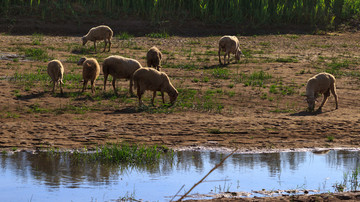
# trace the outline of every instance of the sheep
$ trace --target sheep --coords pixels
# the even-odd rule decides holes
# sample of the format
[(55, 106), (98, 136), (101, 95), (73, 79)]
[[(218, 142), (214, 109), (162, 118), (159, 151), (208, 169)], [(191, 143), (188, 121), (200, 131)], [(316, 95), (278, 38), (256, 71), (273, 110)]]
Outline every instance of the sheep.
[(96, 27), (91, 28), (87, 34), (82, 37), (82, 41), (84, 46), (89, 40), (94, 42), (94, 48), (96, 53), (96, 41), (99, 40), (104, 40), (105, 44), (103, 52), (105, 52), (107, 44), (108, 42), (109, 44), (108, 52), (109, 51), (110, 53), (111, 41), (113, 34), (113, 32), (110, 27), (109, 27), (105, 25), (101, 25)]
[(137, 69), (142, 68), (142, 66), (137, 60), (123, 57), (121, 56), (114, 55), (106, 58), (103, 63), (104, 83), (104, 91), (106, 91), (106, 85), (107, 79), (109, 74), (113, 77), (112, 84), (115, 94), (117, 94), (116, 87), (115, 88), (116, 79), (124, 78), (126, 79), (130, 79), (130, 84), (129, 91), (132, 97), (134, 95), (133, 90), (133, 80), (132, 78), (133, 74)]
[(77, 65), (83, 65), (83, 87), (82, 92), (84, 92), (86, 87), (89, 80), (91, 81), (91, 89), (92, 93), (95, 93), (95, 82), (100, 73), (100, 66), (95, 58), (89, 58), (83, 57), (78, 61)]
[(224, 65), (226, 62), (226, 55), (228, 55), (228, 63), (230, 63), (230, 53), (231, 53), (235, 54), (235, 58), (237, 63), (240, 59), (240, 56), (244, 54), (242, 52), (240, 49), (240, 44), (238, 38), (235, 36), (223, 36), (219, 41), (219, 48), (218, 52), (219, 62), (222, 66), (222, 64), (220, 56), (220, 52), (223, 51), (225, 52), (224, 59)]
[(55, 90), (55, 85), (56, 83), (60, 83), (60, 90), (61, 94), (63, 94), (63, 90), (62, 86), (63, 82), (64, 68), (62, 64), (59, 60), (53, 60), (48, 63), (47, 70), (48, 75), (51, 77), (53, 84), (53, 89), (52, 91), (54, 94)]
[(315, 102), (317, 97), (319, 93), (324, 95), (323, 101), (318, 109), (318, 111), (320, 111), (330, 95), (330, 90), (333, 95), (335, 99), (336, 107), (337, 110), (338, 108), (338, 97), (336, 93), (336, 88), (335, 83), (336, 81), (334, 76), (328, 73), (323, 72), (316, 75), (311, 78), (307, 81), (306, 90), (306, 98), (308, 105), (308, 107), (309, 111), (313, 111), (315, 106)]
[(148, 50), (146, 57), (147, 57), (147, 66), (149, 67), (153, 67), (160, 71), (161, 66), (162, 54), (158, 48), (154, 46)]
[(158, 70), (151, 68), (146, 67), (138, 69), (134, 73), (133, 78), (135, 85), (136, 90), (137, 88), (137, 94), (139, 101), (139, 106), (143, 105), (142, 104), (141, 97), (144, 94), (145, 90), (149, 90), (153, 91), (153, 97), (151, 103), (154, 104), (154, 100), (156, 95), (156, 91), (160, 91), (161, 93), (163, 103), (165, 103), (164, 96), (164, 92), (167, 92), (170, 98), (170, 104), (173, 105), (176, 100), (178, 95), (178, 91), (175, 88), (170, 81), (170, 80), (166, 73), (158, 71)]

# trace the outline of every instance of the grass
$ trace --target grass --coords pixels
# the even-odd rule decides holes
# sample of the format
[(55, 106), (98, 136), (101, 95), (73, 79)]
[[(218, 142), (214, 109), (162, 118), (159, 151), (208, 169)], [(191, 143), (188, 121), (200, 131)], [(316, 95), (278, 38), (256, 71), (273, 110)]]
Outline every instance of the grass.
[(120, 40), (127, 40), (133, 38), (134, 36), (126, 32), (120, 32), (119, 34), (115, 35), (115, 39), (116, 38)]
[(168, 38), (169, 36), (170, 35), (166, 32), (165, 31), (161, 32), (153, 32), (145, 35), (148, 37), (153, 38)]
[(360, 174), (359, 176), (360, 171), (360, 167), (358, 167), (353, 170), (354, 171), (348, 172), (344, 172), (343, 178), (343, 182), (339, 183), (338, 182), (333, 185), (334, 188), (336, 192), (353, 191), (358, 191), (358, 189), (360, 185), (360, 178), (359, 180)]
[(228, 79), (230, 78), (229, 74), (229, 70), (227, 69), (220, 68), (216, 68), (212, 70), (212, 74), (215, 78), (222, 79)]
[(29, 58), (33, 60), (42, 61), (46, 62), (54, 58), (52, 57), (50, 57), (45, 50), (44, 50), (40, 48), (27, 48), (23, 50), (25, 51), (24, 52), (26, 57)]
[(245, 86), (255, 86), (264, 87), (266, 82), (272, 78), (272, 75), (268, 73), (261, 70), (262, 71), (255, 71), (250, 74), (240, 73), (240, 74), (236, 79), (235, 77), (235, 81), (240, 83), (244, 83)]
[[(174, 154), (173, 150), (170, 149), (164, 146), (156, 146), (158, 145), (151, 146), (139, 145), (135, 144), (119, 143), (111, 143), (98, 147), (93, 151), (88, 151), (85, 147), (84, 152), (75, 151), (72, 153), (64, 153), (64, 155), (74, 160), (81, 161), (85, 161), (107, 163), (113, 163), (117, 164), (121, 163), (138, 164), (153, 164), (159, 161), (161, 157), (167, 156), (172, 158)], [(46, 153), (50, 156), (56, 157), (61, 154), (52, 148)]]

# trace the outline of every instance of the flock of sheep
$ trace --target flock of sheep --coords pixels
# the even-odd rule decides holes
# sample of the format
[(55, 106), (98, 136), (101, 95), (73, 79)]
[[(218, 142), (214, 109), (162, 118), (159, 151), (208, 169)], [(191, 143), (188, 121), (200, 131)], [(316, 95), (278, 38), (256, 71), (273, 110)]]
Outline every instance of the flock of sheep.
[[(129, 93), (134, 96), (133, 89), (133, 84), (137, 90), (137, 96), (139, 100), (139, 105), (142, 105), (141, 97), (147, 89), (153, 92), (152, 105), (157, 91), (161, 92), (163, 104), (164, 102), (164, 91), (169, 95), (171, 105), (175, 102), (179, 93), (172, 84), (167, 74), (161, 71), (161, 66), (162, 54), (158, 48), (152, 46), (146, 54), (147, 62), (147, 67), (143, 67), (137, 60), (115, 55), (107, 57), (102, 64), (104, 76), (104, 92), (106, 89), (106, 83), (109, 74), (113, 77), (112, 84), (115, 94), (117, 93), (115, 85), (117, 79), (125, 78), (130, 80)], [(326, 73), (319, 73), (307, 81), (306, 90), (306, 98), (309, 110), (313, 112), (315, 105), (315, 101), (319, 94), (323, 94), (324, 98), (318, 110), (320, 110), (326, 102), (331, 92), (335, 98), (336, 110), (338, 107), (338, 98), (336, 93), (335, 78), (333, 75)], [(82, 93), (86, 89), (88, 81), (90, 80), (92, 93), (95, 93), (95, 82), (100, 73), (100, 66), (96, 59), (83, 57), (78, 61), (78, 65), (83, 65), (83, 86)], [(243, 56), (239, 41), (236, 36), (223, 36), (219, 41), (219, 49), (218, 51), (219, 63), (222, 64), (220, 56), (221, 51), (225, 52), (224, 59), (224, 64), (226, 64), (226, 56), (228, 56), (228, 63), (230, 63), (230, 53), (235, 54), (236, 62), (240, 60), (240, 56)], [(83, 45), (89, 41), (93, 41), (96, 52), (96, 41), (101, 39), (105, 41), (104, 52), (108, 43), (108, 51), (110, 51), (111, 43), (113, 32), (109, 26), (101, 25), (90, 29), (86, 35), (82, 37)], [(53, 82), (53, 93), (55, 90), (55, 85), (60, 83), (60, 92), (63, 93), (62, 83), (63, 84), (64, 67), (59, 60), (53, 60), (48, 63), (47, 71)]]

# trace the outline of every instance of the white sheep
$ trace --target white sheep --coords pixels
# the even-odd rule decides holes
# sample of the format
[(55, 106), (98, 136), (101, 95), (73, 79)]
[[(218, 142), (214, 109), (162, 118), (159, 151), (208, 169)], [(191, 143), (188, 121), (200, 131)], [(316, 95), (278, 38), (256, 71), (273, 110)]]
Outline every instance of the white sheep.
[(166, 73), (158, 71), (158, 70), (151, 68), (144, 67), (139, 69), (135, 71), (133, 77), (135, 85), (135, 88), (137, 88), (137, 94), (139, 101), (139, 106), (143, 105), (142, 104), (141, 97), (144, 94), (145, 90), (149, 90), (153, 91), (153, 96), (151, 104), (152, 103), (153, 105), (156, 94), (156, 91), (160, 91), (161, 93), (163, 103), (165, 103), (164, 96), (164, 92), (167, 92), (170, 98), (170, 103), (173, 104), (176, 100), (178, 95), (178, 91), (175, 88), (170, 81), (170, 80)]
[(235, 58), (237, 63), (240, 59), (240, 56), (244, 54), (242, 52), (240, 49), (240, 44), (238, 38), (235, 36), (223, 36), (219, 41), (219, 46), (218, 55), (220, 64), (222, 64), (220, 56), (220, 52), (223, 51), (225, 52), (224, 59), (224, 65), (226, 62), (226, 55), (228, 55), (228, 63), (230, 63), (230, 53), (231, 53), (235, 54)]
[(64, 68), (62, 64), (59, 60), (53, 60), (48, 63), (47, 70), (48, 75), (51, 77), (53, 84), (53, 89), (52, 91), (54, 94), (55, 90), (55, 84), (61, 83), (60, 84), (60, 92), (63, 93), (63, 89), (62, 86), (63, 82)]
[(318, 111), (321, 111), (321, 109), (326, 102), (328, 98), (330, 95), (330, 90), (333, 95), (335, 99), (336, 107), (337, 110), (338, 108), (338, 98), (336, 92), (336, 88), (335, 83), (336, 81), (334, 76), (328, 73), (323, 72), (316, 75), (311, 78), (307, 81), (306, 90), (306, 99), (308, 104), (308, 108), (311, 112), (312, 111), (314, 110), (316, 98), (318, 97), (318, 94), (323, 94), (324, 98), (319, 108), (318, 107)]
[(153, 46), (148, 51), (146, 56), (147, 58), (147, 66), (149, 67), (153, 67), (160, 71), (161, 66), (162, 54), (160, 50), (157, 47)]
[(106, 85), (107, 79), (109, 74), (113, 77), (112, 84), (115, 94), (117, 94), (116, 87), (115, 88), (116, 79), (124, 78), (130, 80), (130, 84), (129, 91), (131, 95), (134, 95), (133, 90), (133, 77), (132, 79), (133, 74), (137, 69), (142, 68), (142, 66), (137, 60), (123, 57), (121, 56), (114, 55), (106, 58), (103, 63), (104, 83), (104, 91), (106, 91)]
[(84, 46), (89, 40), (94, 42), (95, 53), (96, 51), (96, 41), (99, 40), (104, 40), (105, 44), (103, 53), (104, 52), (105, 52), (107, 44), (108, 42), (109, 44), (108, 52), (109, 51), (110, 51), (111, 44), (111, 40), (113, 35), (113, 32), (110, 27), (109, 27), (105, 25), (101, 25), (96, 27), (91, 28), (87, 34), (82, 37), (82, 41)]
[(100, 66), (97, 61), (97, 60), (93, 58), (89, 58), (83, 57), (78, 61), (78, 65), (83, 65), (83, 87), (82, 92), (84, 92), (86, 88), (87, 84), (90, 79), (91, 82), (91, 87), (92, 93), (95, 93), (95, 82), (100, 73)]

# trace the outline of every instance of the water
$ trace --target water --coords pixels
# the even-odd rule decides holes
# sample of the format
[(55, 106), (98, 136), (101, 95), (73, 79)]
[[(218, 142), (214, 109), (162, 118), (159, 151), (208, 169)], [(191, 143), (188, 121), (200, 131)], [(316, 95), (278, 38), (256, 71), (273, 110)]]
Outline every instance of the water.
[[(98, 163), (84, 162), (80, 163), (67, 158), (59, 157), (50, 157), (44, 153), (35, 155), (28, 152), (19, 152), (12, 154), (0, 154), (0, 201), (115, 201), (123, 198), (128, 199), (133, 198), (148, 201), (169, 201), (184, 184), (186, 186), (178, 193), (182, 195), (211, 170), (225, 155), (218, 152), (204, 152), (178, 151), (173, 159), (164, 159), (152, 165), (102, 165)], [(334, 191), (333, 185), (337, 182), (342, 182), (345, 172), (350, 172), (359, 166), (359, 151), (332, 150), (326, 154), (315, 154), (311, 152), (290, 152), (255, 154), (235, 154), (224, 162), (225, 163), (209, 175), (207, 179), (192, 191), (192, 196), (197, 193), (201, 194), (218, 193), (225, 191), (250, 193), (250, 197), (258, 194), (251, 191), (262, 190), (280, 190), (299, 189), (318, 190), (322, 192)]]

